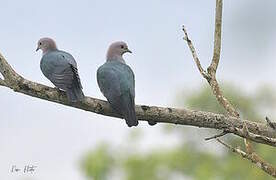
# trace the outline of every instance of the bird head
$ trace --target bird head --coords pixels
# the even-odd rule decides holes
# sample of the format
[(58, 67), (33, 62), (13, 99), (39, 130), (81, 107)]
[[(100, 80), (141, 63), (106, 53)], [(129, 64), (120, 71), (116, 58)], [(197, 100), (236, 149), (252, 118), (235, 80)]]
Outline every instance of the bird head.
[(112, 43), (109, 47), (107, 54), (107, 59), (122, 58), (122, 56), (123, 54), (129, 52), (127, 53), (131, 53), (133, 52), (129, 50), (128, 46), (125, 42), (121, 41), (117, 41), (117, 42)]
[(50, 38), (42, 38), (38, 41), (37, 46), (36, 52), (37, 51), (41, 49), (43, 53), (43, 54), (49, 51), (50, 50), (56, 50), (57, 48), (56, 44), (54, 40)]

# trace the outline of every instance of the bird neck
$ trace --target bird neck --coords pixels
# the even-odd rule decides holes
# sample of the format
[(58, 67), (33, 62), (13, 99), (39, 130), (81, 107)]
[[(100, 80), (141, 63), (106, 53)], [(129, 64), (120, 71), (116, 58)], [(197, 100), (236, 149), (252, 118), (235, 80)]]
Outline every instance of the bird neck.
[(125, 61), (121, 55), (114, 55), (110, 56), (107, 56), (107, 62), (117, 61), (122, 63), (126, 64)]
[(51, 52), (55, 51), (59, 51), (58, 50), (57, 48), (48, 48), (47, 50), (43, 51), (43, 55), (44, 55)]

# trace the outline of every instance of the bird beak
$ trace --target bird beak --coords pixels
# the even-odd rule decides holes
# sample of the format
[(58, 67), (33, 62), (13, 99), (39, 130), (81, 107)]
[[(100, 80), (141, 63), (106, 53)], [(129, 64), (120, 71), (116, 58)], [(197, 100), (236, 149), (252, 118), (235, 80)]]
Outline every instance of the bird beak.
[(36, 52), (41, 48), (37, 47)]
[(131, 53), (133, 52), (128, 49), (126, 51), (127, 52)]

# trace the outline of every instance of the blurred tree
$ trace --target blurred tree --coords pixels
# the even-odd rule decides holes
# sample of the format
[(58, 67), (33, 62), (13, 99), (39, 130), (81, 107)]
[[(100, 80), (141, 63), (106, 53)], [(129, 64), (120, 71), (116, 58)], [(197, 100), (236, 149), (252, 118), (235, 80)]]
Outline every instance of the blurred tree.
[[(170, 132), (181, 134), (179, 137), (180, 145), (169, 149), (160, 148), (147, 153), (126, 153), (134, 151), (122, 150), (119, 148), (121, 152), (111, 153), (105, 149), (99, 148), (88, 153), (84, 159), (83, 168), (89, 178), (90, 177), (96, 180), (106, 177), (112, 170), (116, 169), (123, 172), (124, 175), (122, 179), (131, 180), (150, 180), (185, 179), (206, 180), (210, 179), (237, 180), (249, 180), (272, 179), (272, 178), (249, 162), (230, 152), (227, 149), (221, 148), (218, 143), (215, 151), (206, 149), (202, 149), (204, 135), (206, 138), (206, 132), (197, 128), (189, 127), (177, 127), (167, 124), (165, 129), (170, 129)], [(249, 95), (230, 85), (224, 85), (223, 90), (226, 96), (240, 111), (243, 117), (250, 119), (257, 120), (262, 119), (261, 112), (266, 111), (266, 107), (270, 108), (276, 104), (276, 99), (271, 88), (267, 87), (259, 89), (258, 91)], [(176, 99), (176, 104), (184, 107), (189, 108), (220, 113), (226, 112), (220, 107), (208, 86), (204, 87), (190, 93), (180, 93)], [(263, 157), (271, 162), (276, 162), (275, 151), (272, 147), (259, 144), (254, 144), (256, 149)], [(225, 140), (236, 146), (238, 145), (243, 146), (242, 139), (228, 135)], [(135, 144), (128, 145), (123, 148), (132, 148)], [(137, 135), (133, 137), (138, 139)], [(209, 130), (207, 134), (211, 134)], [(110, 163), (114, 160), (115, 163)]]
[(108, 145), (104, 144), (101, 144), (93, 151), (89, 153), (85, 156), (83, 161), (82, 164), (82, 168), (86, 174), (91, 180), (91, 178), (94, 180), (106, 180), (108, 176), (108, 174), (112, 168), (113, 166), (113, 160), (112, 153), (110, 152), (108, 152)]

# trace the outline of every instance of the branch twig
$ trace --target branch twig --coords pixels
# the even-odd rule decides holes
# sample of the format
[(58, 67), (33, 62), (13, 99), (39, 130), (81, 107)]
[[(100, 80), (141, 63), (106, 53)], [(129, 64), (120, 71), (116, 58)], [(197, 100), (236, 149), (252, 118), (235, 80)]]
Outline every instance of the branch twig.
[(242, 157), (249, 160), (264, 171), (274, 177), (276, 177), (276, 169), (270, 164), (266, 162), (262, 159), (255, 153), (248, 154), (245, 152), (237, 148), (235, 148), (226, 143), (219, 139), (217, 139), (217, 141), (226, 147), (233, 152), (238, 154)]
[(219, 134), (206, 138), (204, 139), (207, 141), (212, 139), (216, 139), (217, 138), (225, 135), (229, 133), (229, 132), (225, 130)]
[(229, 132), (225, 130), (220, 133), (210, 137), (206, 138), (205, 137), (205, 141), (208, 141), (212, 139), (217, 139), (217, 138), (225, 135), (229, 133)]
[[(216, 79), (216, 73), (218, 66), (220, 58), (221, 46), (221, 34), (222, 18), (222, 14), (223, 0), (216, 0), (215, 24), (214, 43), (213, 57), (209, 67), (207, 69), (207, 73), (201, 66), (199, 58), (196, 56), (196, 52), (194, 48), (185, 28), (183, 28), (184, 34), (184, 38), (187, 42), (197, 66), (199, 70), (202, 75), (208, 82), (218, 102), (222, 105), (229, 115), (239, 118), (239, 113), (228, 100), (224, 97)], [(259, 163), (262, 165), (260, 168), (269, 174), (275, 176), (276, 172), (275, 168), (274, 168), (268, 163), (261, 159), (253, 150), (251, 143), (246, 139), (254, 140), (256, 143), (256, 139), (263, 141), (268, 141), (273, 144), (276, 142), (275, 139), (268, 139), (265, 137), (250, 133), (246, 124), (243, 124), (242, 128), (234, 128), (236, 131), (236, 133), (245, 138), (244, 141), (247, 151), (246, 156), (254, 155), (255, 164)], [(225, 135), (225, 133), (222, 133), (206, 139), (212, 139), (219, 136)], [(263, 167), (271, 167), (271, 171), (268, 170)]]
[(271, 122), (271, 121), (267, 116), (266, 119), (267, 123), (271, 128), (276, 129), (276, 127), (275, 123)]
[(223, 1), (221, 0), (217, 0), (216, 3), (216, 8), (215, 13), (216, 11), (215, 18), (215, 23), (214, 42), (213, 57), (210, 65), (207, 70), (208, 70), (208, 73), (213, 77), (215, 77), (216, 73), (220, 58), (221, 46), (221, 36), (222, 18), (222, 13)]
[[(266, 142), (266, 144), (271, 144), (273, 147), (275, 143), (276, 145), (276, 139), (274, 138), (270, 138), (265, 136), (254, 134), (249, 132), (247, 128), (247, 132), (244, 131), (244, 129), (234, 128), (236, 132), (235, 134), (239, 134), (240, 137), (242, 137), (252, 140), (254, 139), (255, 142), (259, 141), (262, 142)], [(248, 153), (251, 153), (253, 150), (251, 146), (251, 144), (247, 144)]]
[(218, 65), (220, 60), (221, 46), (221, 37), (222, 21), (222, 17), (223, 1), (221, 0), (216, 0), (215, 19), (215, 27), (214, 40), (214, 44), (213, 57), (210, 65), (207, 69), (208, 73), (211, 77), (210, 81), (208, 81), (212, 89), (213, 93), (216, 97), (218, 101), (231, 116), (239, 117), (239, 113), (223, 95), (223, 94), (220, 88), (216, 79), (216, 73)]
[(197, 66), (199, 71), (204, 78), (208, 80), (210, 79), (210, 77), (208, 73), (202, 68), (200, 61), (198, 57), (195, 49), (191, 40), (189, 39), (187, 31), (184, 25), (183, 24), (182, 29), (183, 31), (185, 36), (184, 36), (183, 40), (184, 38), (185, 42), (186, 40), (192, 54), (194, 60)]
[[(207, 73), (202, 67), (200, 61), (198, 57), (195, 49), (191, 40), (189, 39), (187, 31), (184, 25), (182, 28), (182, 29), (184, 33), (184, 38), (183, 38), (187, 43), (193, 56), (193, 58), (197, 66), (199, 71), (203, 77), (207, 80), (215, 96), (218, 101), (226, 110), (231, 116), (239, 117), (239, 113), (235, 109), (228, 100), (224, 97), (222, 92), (219, 86), (215, 76), (214, 72), (216, 72), (217, 64), (213, 64), (219, 62), (220, 53), (214, 57), (212, 62), (213, 62), (209, 67)], [(221, 42), (219, 41), (214, 41), (217, 42)], [(215, 37), (218, 38), (220, 37)], [(214, 45), (217, 46), (219, 45)], [(215, 66), (215, 70), (214, 68)]]

